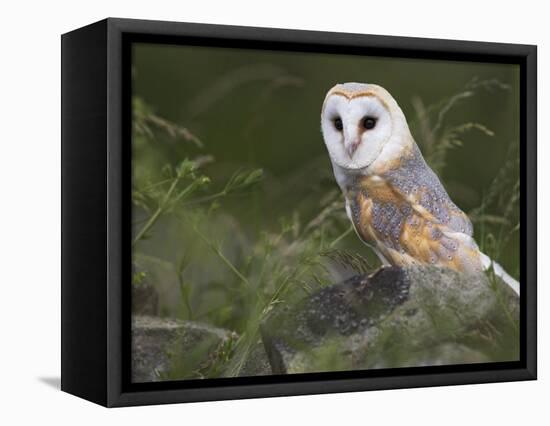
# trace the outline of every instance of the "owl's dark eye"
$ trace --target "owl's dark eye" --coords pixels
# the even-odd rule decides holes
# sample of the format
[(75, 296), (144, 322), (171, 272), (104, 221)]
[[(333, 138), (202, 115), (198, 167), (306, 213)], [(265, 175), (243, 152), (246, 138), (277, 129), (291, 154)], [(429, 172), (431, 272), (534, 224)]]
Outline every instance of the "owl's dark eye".
[(338, 117), (333, 120), (334, 124), (334, 127), (337, 129), (335, 130), (342, 131), (343, 129), (343, 125), (342, 121), (340, 117)]
[(372, 129), (375, 127), (376, 123), (376, 119), (373, 117), (368, 116), (363, 119), (363, 127), (368, 130)]

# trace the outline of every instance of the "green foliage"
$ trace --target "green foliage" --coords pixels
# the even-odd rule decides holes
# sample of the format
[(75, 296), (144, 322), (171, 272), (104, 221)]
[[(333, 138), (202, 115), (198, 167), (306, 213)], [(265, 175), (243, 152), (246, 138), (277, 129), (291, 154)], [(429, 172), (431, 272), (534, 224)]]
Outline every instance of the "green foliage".
[(496, 80), (482, 80), (474, 79), (465, 86), (463, 90), (427, 107), (423, 103), (421, 97), (415, 97), (412, 102), (416, 115), (410, 126), (427, 162), (437, 175), (441, 175), (445, 168), (447, 157), (450, 151), (462, 146), (464, 142), (464, 138), (469, 131), (476, 130), (489, 137), (494, 137), (494, 132), (479, 122), (469, 122), (451, 125), (447, 123), (450, 114), (459, 104), (475, 98), (481, 90), (508, 90), (509, 86), (501, 83)]
[(214, 336), (201, 340), (195, 347), (190, 350), (183, 351), (182, 337), (176, 340), (168, 354), (170, 362), (169, 366), (169, 370), (158, 375), (163, 380), (167, 380), (180, 378), (197, 379), (220, 376), (223, 366), (229, 361), (232, 349), (237, 339), (236, 334), (232, 333), (225, 337), (218, 344), (218, 337)]
[(133, 131), (133, 142), (138, 146), (153, 141), (158, 131), (162, 131), (174, 139), (182, 139), (195, 145), (200, 148), (203, 147), (203, 142), (186, 128), (169, 121), (154, 114), (153, 109), (148, 105), (140, 97), (134, 96), (132, 100), (132, 109), (133, 115), (132, 119)]
[(146, 277), (147, 276), (146, 272), (142, 271), (137, 271), (133, 273), (132, 277), (132, 281), (133, 285), (141, 285)]
[[(336, 249), (338, 242), (352, 232), (342, 212), (340, 193), (333, 192), (322, 199), (319, 212), (308, 221), (303, 223), (296, 211), (289, 217), (281, 217), (278, 231), (261, 230), (257, 238), (249, 243), (245, 255), (235, 260), (225, 254), (222, 239), (227, 236), (212, 232), (211, 224), (225, 199), (234, 195), (251, 194), (261, 188), (263, 177), (262, 169), (239, 170), (231, 174), (219, 190), (211, 190), (211, 178), (202, 171), (215, 160), (210, 156), (201, 155), (193, 159), (187, 158), (175, 166), (165, 165), (158, 179), (154, 182), (142, 176), (135, 176), (132, 197), (139, 219), (135, 221), (133, 245), (135, 258), (148, 259), (140, 252), (139, 245), (153, 236), (157, 224), (164, 217), (171, 217), (187, 230), (191, 230), (202, 244), (209, 249), (230, 274), (225, 277), (226, 283), (220, 289), (225, 294), (223, 303), (218, 307), (209, 306), (207, 311), (195, 307), (193, 301), (195, 286), (187, 273), (192, 256), (186, 256), (170, 268), (177, 277), (185, 319), (201, 320), (236, 330), (240, 335), (238, 340), (222, 350), (223, 355), (215, 362), (216, 367), (200, 367), (200, 360), (210, 347), (197, 348), (197, 353), (181, 362), (176, 360), (171, 376), (176, 377), (194, 377), (207, 370), (209, 375), (237, 375), (258, 336), (258, 326), (274, 306), (301, 296), (331, 282), (327, 259), (350, 266), (363, 273), (368, 267), (368, 263), (362, 256)], [(134, 126), (134, 136), (144, 138), (143, 143), (154, 145), (156, 132), (163, 131), (164, 127), (154, 130), (146, 125), (159, 122), (151, 119), (151, 110), (140, 100), (137, 115), (141, 124)]]
[(167, 178), (144, 187), (134, 187), (132, 194), (133, 203), (151, 214), (144, 225), (137, 231), (133, 241), (134, 245), (141, 240), (148, 237), (147, 233), (162, 215), (173, 211), (177, 208), (192, 204), (198, 204), (212, 201), (237, 192), (249, 190), (261, 182), (262, 174), (262, 169), (235, 173), (228, 181), (222, 191), (199, 198), (194, 198), (193, 195), (207, 187), (211, 181), (209, 177), (198, 173), (201, 166), (206, 163), (211, 161), (211, 157), (200, 157), (194, 160), (185, 159), (174, 168), (167, 164), (163, 169), (163, 173)]

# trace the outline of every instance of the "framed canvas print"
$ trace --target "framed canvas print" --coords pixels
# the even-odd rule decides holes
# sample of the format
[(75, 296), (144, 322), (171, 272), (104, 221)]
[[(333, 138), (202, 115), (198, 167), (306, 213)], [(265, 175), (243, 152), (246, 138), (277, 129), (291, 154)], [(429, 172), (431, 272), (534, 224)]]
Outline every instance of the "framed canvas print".
[(62, 35), (62, 390), (107, 406), (117, 406), (536, 379), (536, 46), (116, 19), (108, 19)]

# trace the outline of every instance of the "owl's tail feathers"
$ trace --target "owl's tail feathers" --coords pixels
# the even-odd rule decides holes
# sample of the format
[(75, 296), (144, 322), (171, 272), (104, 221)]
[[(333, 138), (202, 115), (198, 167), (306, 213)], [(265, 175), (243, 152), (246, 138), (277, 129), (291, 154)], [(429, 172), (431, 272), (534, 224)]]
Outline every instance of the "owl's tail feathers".
[(520, 286), (518, 281), (517, 281), (506, 272), (502, 266), (483, 253), (481, 253), (481, 259), (484, 270), (488, 270), (492, 267), (495, 274), (503, 280), (507, 285), (511, 287), (514, 292), (519, 296), (520, 292)]

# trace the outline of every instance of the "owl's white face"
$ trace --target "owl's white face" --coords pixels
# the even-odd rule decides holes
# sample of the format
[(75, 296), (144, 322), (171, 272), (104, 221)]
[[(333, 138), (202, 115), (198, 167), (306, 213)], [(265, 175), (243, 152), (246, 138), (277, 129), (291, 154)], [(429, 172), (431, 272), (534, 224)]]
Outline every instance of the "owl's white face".
[(321, 116), (321, 126), (324, 140), (330, 155), (332, 162), (343, 168), (356, 170), (366, 168), (381, 154), (382, 150), (392, 136), (393, 126), (392, 112), (385, 99), (380, 96), (387, 92), (378, 86), (354, 83), (347, 83), (342, 85), (338, 85), (329, 91), (325, 100)]

